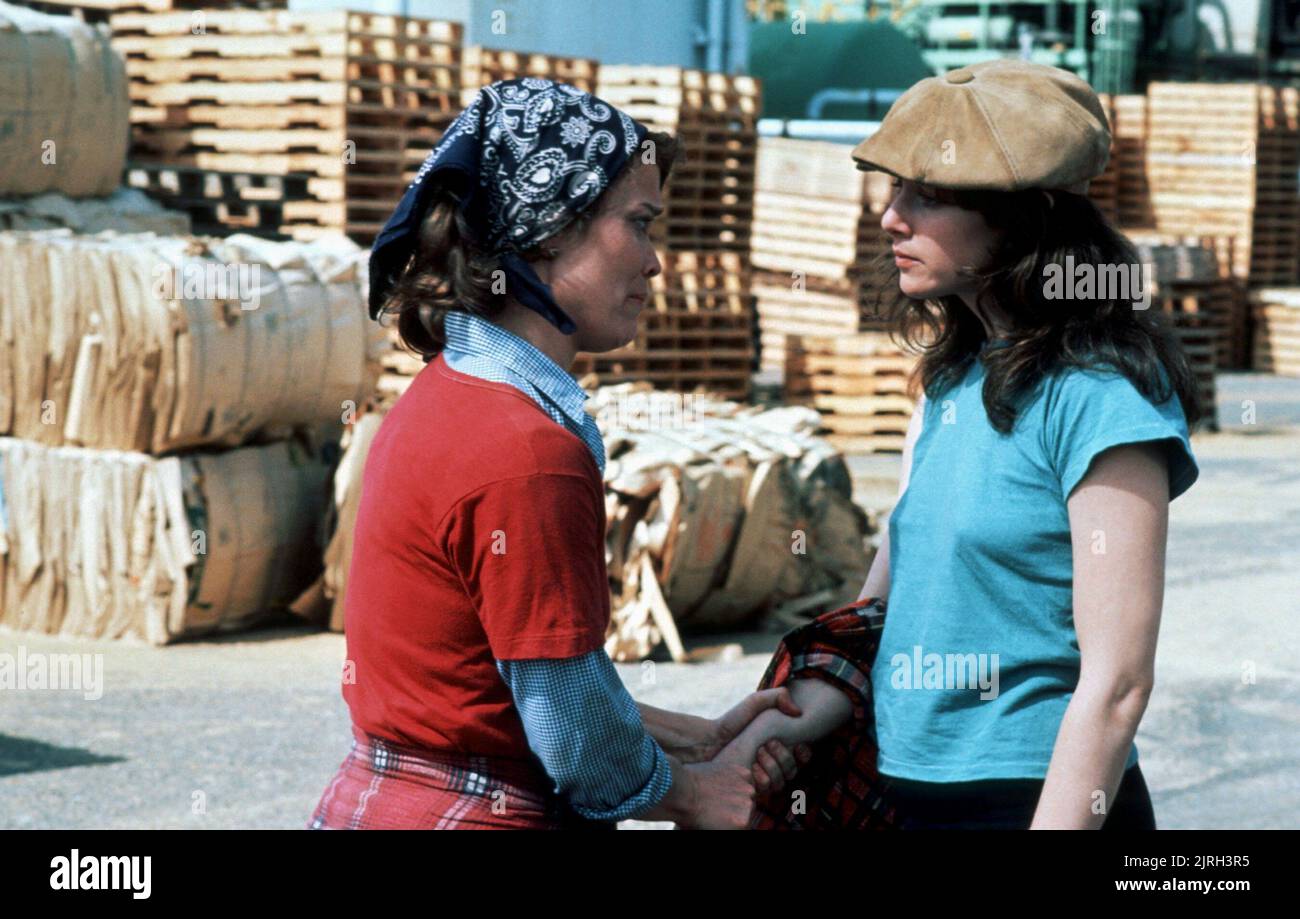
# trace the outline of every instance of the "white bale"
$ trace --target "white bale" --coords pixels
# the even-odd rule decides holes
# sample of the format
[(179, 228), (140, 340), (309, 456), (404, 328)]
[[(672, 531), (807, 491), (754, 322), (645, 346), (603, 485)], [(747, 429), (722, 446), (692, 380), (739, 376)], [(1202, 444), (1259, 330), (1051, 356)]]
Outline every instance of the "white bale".
[(132, 639), (160, 645), (182, 638), (248, 627), (294, 598), (319, 569), (320, 548), (314, 540), (318, 521), (328, 505), (331, 465), (322, 453), (294, 440), (218, 453), (196, 453), (160, 459), (137, 453), (44, 445), (0, 437), (0, 584), (0, 625), (13, 630), (89, 638)]
[(366, 252), (342, 236), (311, 242), (275, 242), (243, 234), (223, 239), (106, 233), (81, 237), (64, 230), (0, 233), (0, 433), (40, 442), (161, 453), (209, 445), (236, 446), (256, 438), (276, 439), (297, 428), (340, 430), (374, 390), (384, 333), (366, 314)]
[(72, 17), (49, 15), (0, 2), (0, 151), (0, 196), (31, 195), (54, 190), (75, 197), (108, 195), (120, 185), (130, 138), (128, 86), (123, 58), (111, 46), (107, 34)]

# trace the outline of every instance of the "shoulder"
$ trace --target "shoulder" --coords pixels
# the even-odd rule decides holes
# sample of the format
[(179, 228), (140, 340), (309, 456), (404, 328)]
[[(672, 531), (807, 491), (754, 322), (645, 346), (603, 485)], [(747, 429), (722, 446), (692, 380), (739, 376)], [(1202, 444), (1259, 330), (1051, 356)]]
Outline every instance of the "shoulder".
[[(590, 489), (600, 491), (599, 474), (587, 447), (576, 435), (550, 417), (533, 399), (510, 384), (486, 381), (449, 371), (436, 360), (425, 367), (383, 420), (381, 454), (390, 459), (389, 468), (403, 477), (423, 481), (447, 502), (480, 491), (493, 483), (536, 476), (571, 477), (586, 483)], [(430, 475), (417, 475), (418, 470), (430, 470)]]
[[(1169, 391), (1164, 399), (1143, 393), (1131, 379), (1116, 370), (1104, 367), (1069, 367), (1051, 372), (1044, 381), (1038, 417), (1043, 448), (1061, 478), (1064, 494), (1068, 496), (1101, 452), (1124, 444), (1161, 443), (1169, 463), (1171, 500), (1186, 490), (1197, 478), (1198, 470), (1192, 450), (1186, 418), (1176, 393)], [(1168, 382), (1162, 370), (1162, 382)]]
[(1049, 373), (1044, 382), (1043, 390), (1045, 406), (1049, 415), (1065, 416), (1078, 415), (1104, 416), (1109, 427), (1128, 421), (1148, 421), (1156, 416), (1187, 432), (1186, 418), (1176, 392), (1168, 384), (1168, 376), (1162, 369), (1158, 371), (1161, 383), (1167, 389), (1146, 394), (1127, 376), (1115, 369), (1105, 366), (1059, 368)]

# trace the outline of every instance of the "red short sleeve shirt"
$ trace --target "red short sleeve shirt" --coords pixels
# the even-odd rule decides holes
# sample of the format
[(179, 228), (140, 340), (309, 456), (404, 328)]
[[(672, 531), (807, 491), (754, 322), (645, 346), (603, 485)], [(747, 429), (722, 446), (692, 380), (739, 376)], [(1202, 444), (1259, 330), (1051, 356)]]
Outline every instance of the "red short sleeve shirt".
[(564, 658), (602, 648), (611, 611), (604, 551), (605, 515), (601, 476), (585, 444), (514, 387), (457, 373), (440, 356), (426, 366), (384, 419), (366, 460), (347, 589), (344, 629), (355, 681), (342, 686), (355, 725), (369, 733), (413, 746), (527, 760), (532, 755), (509, 691), (496, 670), (494, 659)]

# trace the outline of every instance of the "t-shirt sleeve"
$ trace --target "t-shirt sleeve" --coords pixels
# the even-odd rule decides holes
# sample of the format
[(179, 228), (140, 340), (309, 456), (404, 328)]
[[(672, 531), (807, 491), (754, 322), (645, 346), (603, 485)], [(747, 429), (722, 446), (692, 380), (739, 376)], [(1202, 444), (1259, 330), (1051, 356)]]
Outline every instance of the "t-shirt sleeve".
[(494, 657), (499, 660), (535, 658), (568, 658), (602, 648), (610, 613), (610, 598), (604, 548), (603, 505), (599, 504), (592, 485), (584, 476), (561, 473), (537, 473), (494, 482), (461, 499), (448, 515), (446, 549), (478, 613)]
[(1058, 391), (1045, 419), (1044, 440), (1047, 454), (1061, 482), (1062, 494), (1067, 499), (1088, 471), (1097, 455), (1112, 447), (1128, 443), (1159, 442), (1164, 446), (1168, 464), (1170, 501), (1179, 496), (1196, 481), (1199, 471), (1191, 447), (1185, 415), (1176, 393), (1160, 405), (1146, 398), (1127, 377), (1112, 371), (1073, 370), (1058, 381)]

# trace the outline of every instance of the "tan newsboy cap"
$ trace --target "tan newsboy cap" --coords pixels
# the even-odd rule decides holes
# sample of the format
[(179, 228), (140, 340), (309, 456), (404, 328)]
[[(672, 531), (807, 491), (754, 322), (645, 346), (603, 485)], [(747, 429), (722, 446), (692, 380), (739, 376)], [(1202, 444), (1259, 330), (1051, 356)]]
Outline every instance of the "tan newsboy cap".
[(1058, 68), (1017, 59), (998, 59), (968, 66), (917, 82), (894, 102), (877, 132), (857, 145), (852, 154), (861, 170), (881, 170), (912, 181), (948, 188), (1014, 191), (1037, 188), (1086, 193), (1088, 181), (1105, 171), (1112, 137), (1098, 94), (1079, 76)]

